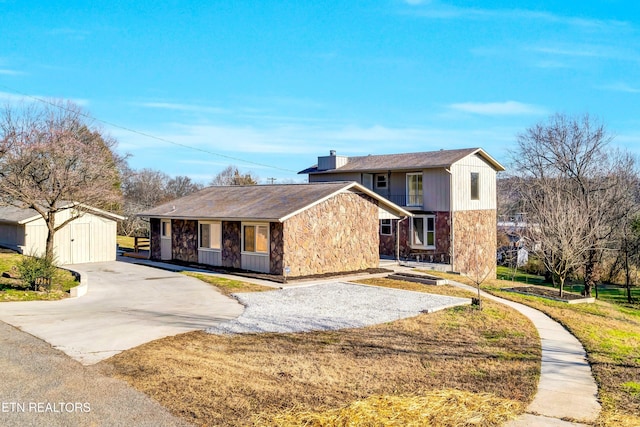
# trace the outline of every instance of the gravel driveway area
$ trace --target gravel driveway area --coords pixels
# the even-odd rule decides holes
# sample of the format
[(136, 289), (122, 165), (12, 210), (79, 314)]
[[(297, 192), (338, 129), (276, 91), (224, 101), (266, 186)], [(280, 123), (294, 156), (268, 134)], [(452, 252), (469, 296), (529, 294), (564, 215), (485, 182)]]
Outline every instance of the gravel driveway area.
[(234, 320), (220, 323), (206, 330), (210, 333), (219, 334), (277, 332), (281, 333), (313, 331), (363, 327), (415, 316), (424, 312), (432, 312), (450, 307), (471, 304), (471, 299), (453, 297), (380, 287), (337, 282), (263, 292), (233, 294), (246, 308), (242, 315)]

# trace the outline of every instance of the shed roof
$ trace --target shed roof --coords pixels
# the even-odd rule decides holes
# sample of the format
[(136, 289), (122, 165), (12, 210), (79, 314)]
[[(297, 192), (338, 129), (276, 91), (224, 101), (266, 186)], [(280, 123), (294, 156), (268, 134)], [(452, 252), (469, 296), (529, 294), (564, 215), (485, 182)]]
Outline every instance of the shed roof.
[(299, 172), (299, 174), (316, 174), (342, 172), (369, 172), (393, 170), (408, 170), (438, 168), (449, 167), (458, 161), (468, 156), (477, 154), (498, 171), (504, 171), (504, 167), (481, 148), (468, 148), (466, 149), (443, 150), (424, 152), (378, 155), (348, 157), (348, 162), (343, 166), (338, 168), (325, 171), (319, 171), (316, 165)]
[(412, 216), (409, 212), (360, 185), (354, 182), (330, 182), (328, 183), (282, 184), (237, 186), (212, 186), (192, 194), (167, 203), (138, 214), (143, 217), (166, 218), (205, 219), (259, 221), (277, 221), (281, 222), (337, 194), (344, 192), (352, 192), (366, 194), (379, 201), (379, 206), (392, 213), (399, 216)]
[[(31, 208), (22, 208), (14, 206), (0, 206), (0, 222), (14, 224), (25, 224), (37, 220), (41, 218), (40, 214), (35, 210)], [(83, 204), (71, 202), (62, 202), (60, 208), (61, 210), (74, 208), (114, 220), (124, 220), (122, 216)]]

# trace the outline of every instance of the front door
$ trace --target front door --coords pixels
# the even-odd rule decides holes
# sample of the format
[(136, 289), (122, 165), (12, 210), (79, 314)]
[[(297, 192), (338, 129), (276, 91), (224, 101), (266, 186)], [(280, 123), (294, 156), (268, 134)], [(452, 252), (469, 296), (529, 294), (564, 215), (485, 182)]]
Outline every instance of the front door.
[(171, 220), (161, 220), (161, 237), (160, 241), (161, 247), (161, 260), (172, 260), (171, 224)]

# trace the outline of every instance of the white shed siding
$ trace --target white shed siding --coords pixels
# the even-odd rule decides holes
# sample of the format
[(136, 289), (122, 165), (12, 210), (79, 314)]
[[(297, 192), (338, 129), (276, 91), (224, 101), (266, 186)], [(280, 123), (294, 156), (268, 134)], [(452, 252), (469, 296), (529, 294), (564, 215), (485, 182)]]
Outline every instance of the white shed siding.
[(221, 255), (221, 251), (217, 250), (208, 250), (198, 249), (198, 263), (203, 264), (215, 266), (222, 266)]
[(243, 269), (260, 272), (266, 273), (270, 273), (270, 259), (268, 254), (261, 254), (241, 253), (241, 266)]
[[(457, 211), (480, 210), (497, 209), (496, 188), (496, 171), (478, 155), (466, 157), (452, 165), (451, 170), (453, 174), (453, 210)], [(479, 173), (479, 200), (471, 200), (471, 172)]]
[[(57, 262), (62, 265), (72, 263), (112, 261), (116, 259), (116, 222), (90, 213), (85, 213), (57, 231), (54, 237), (54, 250)], [(45, 253), (46, 241), (48, 231), (44, 219), (40, 218), (25, 225), (25, 237), (22, 249), (23, 253), (31, 255), (41, 255)], [(70, 211), (63, 211), (57, 215), (56, 220), (58, 225), (69, 218)]]
[(15, 224), (0, 223), (0, 245), (14, 249), (24, 245), (24, 226)]

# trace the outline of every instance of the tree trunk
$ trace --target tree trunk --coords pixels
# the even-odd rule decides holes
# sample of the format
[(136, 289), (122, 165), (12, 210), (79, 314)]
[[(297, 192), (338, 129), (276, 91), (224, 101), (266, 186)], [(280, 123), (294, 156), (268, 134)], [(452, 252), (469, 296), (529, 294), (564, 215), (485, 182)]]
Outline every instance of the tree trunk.
[(45, 253), (45, 257), (48, 259), (53, 260), (54, 243), (55, 227), (55, 213), (49, 213), (47, 218), (45, 220), (47, 225), (48, 231), (46, 242)]
[(561, 275), (559, 278), (559, 297), (561, 298), (563, 297), (564, 279)]
[(586, 297), (591, 297), (591, 293), (596, 284), (597, 279), (596, 266), (596, 253), (595, 249), (590, 249), (588, 252), (587, 259), (585, 264), (584, 285), (584, 293)]

